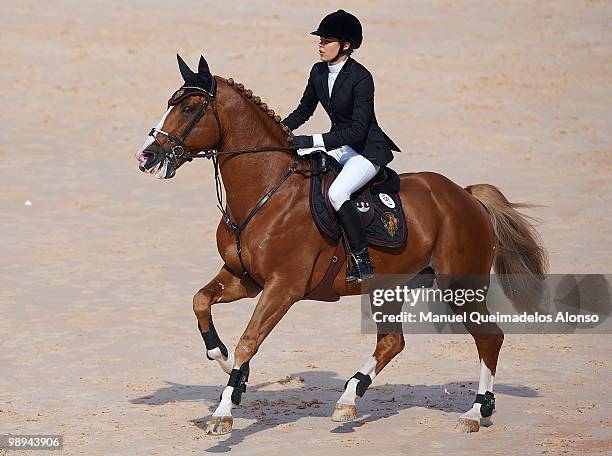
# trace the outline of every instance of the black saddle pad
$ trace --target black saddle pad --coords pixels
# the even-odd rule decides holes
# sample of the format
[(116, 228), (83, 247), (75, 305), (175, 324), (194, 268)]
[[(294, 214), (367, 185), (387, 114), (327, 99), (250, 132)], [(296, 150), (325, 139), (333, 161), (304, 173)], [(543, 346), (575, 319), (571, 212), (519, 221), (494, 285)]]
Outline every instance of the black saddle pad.
[[(398, 174), (390, 168), (385, 167), (362, 189), (352, 195), (351, 202), (358, 208), (365, 226), (367, 240), (370, 245), (392, 248), (401, 248), (405, 246), (407, 239), (407, 225), (399, 196), (400, 182)], [(316, 151), (304, 157), (309, 161), (313, 173), (311, 178), (310, 199), (310, 206), (314, 221), (321, 233), (337, 243), (341, 236), (341, 230), (333, 208), (328, 198), (328, 188), (343, 167), (332, 157), (320, 151)]]

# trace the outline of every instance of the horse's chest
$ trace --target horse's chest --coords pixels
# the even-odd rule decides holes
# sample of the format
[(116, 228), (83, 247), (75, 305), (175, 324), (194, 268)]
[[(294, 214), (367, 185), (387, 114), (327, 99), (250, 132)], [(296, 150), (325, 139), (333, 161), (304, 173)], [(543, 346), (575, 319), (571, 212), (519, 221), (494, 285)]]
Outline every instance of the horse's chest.
[(234, 235), (224, 222), (221, 222), (217, 231), (217, 245), (218, 251), (225, 264), (233, 271), (237, 271), (241, 270), (240, 260), (238, 254), (236, 241)]

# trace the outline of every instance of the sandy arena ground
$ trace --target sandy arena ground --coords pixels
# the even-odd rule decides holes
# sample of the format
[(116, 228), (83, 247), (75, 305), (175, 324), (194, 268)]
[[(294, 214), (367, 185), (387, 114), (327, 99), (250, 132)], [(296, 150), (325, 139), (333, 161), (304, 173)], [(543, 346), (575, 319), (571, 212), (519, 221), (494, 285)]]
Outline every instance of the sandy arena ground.
[[(203, 430), (228, 376), (206, 358), (191, 307), (192, 294), (221, 267), (213, 235), (220, 217), (215, 205), (211, 163), (204, 161), (185, 166), (173, 180), (159, 181), (138, 171), (133, 155), (164, 111), (167, 97), (182, 84), (174, 56), (179, 51), (192, 66), (204, 52), (213, 73), (241, 81), (283, 116), (296, 106), (317, 53), (316, 38), (308, 34), (325, 14), (340, 6), (317, 1), (285, 2), (108, 1), (100, 2), (22, 0), (5, 4), (0, 13), (0, 172), (0, 246), (0, 433), (56, 433), (65, 435), (64, 454), (185, 454), (209, 452), (251, 454), (569, 454), (612, 453), (610, 336), (506, 336), (496, 379), (497, 410), (493, 426), (467, 436), (452, 432), (458, 416), (471, 406), (478, 378), (477, 352), (470, 336), (408, 335), (406, 350), (384, 370), (358, 406), (359, 421), (339, 426), (328, 420), (344, 383), (374, 350), (374, 336), (360, 334), (358, 297), (343, 298), (339, 303), (304, 302), (296, 305), (266, 341), (253, 362), (248, 391), (236, 413), (232, 436), (207, 438)], [(404, 150), (391, 165), (400, 172), (427, 170), (443, 173), (462, 186), (483, 182), (495, 184), (513, 201), (531, 201), (545, 206), (529, 212), (543, 220), (540, 230), (550, 255), (552, 273), (609, 273), (612, 260), (612, 3), (605, 1), (461, 1), (358, 2), (346, 6), (363, 20), (365, 41), (354, 57), (374, 72), (378, 121)], [(223, 341), (233, 348), (256, 303), (255, 299), (215, 307), (215, 321)], [(308, 134), (326, 131), (329, 122), (319, 107), (316, 118), (299, 130)]]

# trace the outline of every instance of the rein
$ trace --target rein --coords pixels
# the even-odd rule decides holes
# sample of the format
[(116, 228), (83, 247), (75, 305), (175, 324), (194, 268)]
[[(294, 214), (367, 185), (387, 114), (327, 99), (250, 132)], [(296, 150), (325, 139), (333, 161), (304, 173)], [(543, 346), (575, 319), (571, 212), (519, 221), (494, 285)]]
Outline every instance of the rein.
[[(189, 162), (196, 158), (207, 158), (212, 160), (214, 168), (214, 176), (218, 207), (222, 214), (222, 219), (235, 236), (237, 252), (242, 269), (242, 274), (247, 277), (260, 288), (264, 288), (249, 273), (243, 261), (240, 236), (246, 226), (258, 211), (293, 173), (297, 173), (306, 177), (327, 172), (329, 168), (325, 164), (317, 169), (299, 169), (300, 156), (296, 157), (288, 168), (271, 190), (264, 194), (240, 224), (235, 223), (224, 208), (223, 199), (223, 186), (220, 174), (218, 157), (224, 155), (238, 155), (246, 153), (271, 152), (289, 152), (294, 151), (295, 147), (271, 146), (261, 146), (249, 148), (242, 148), (225, 151), (219, 151), (215, 149), (210, 149), (194, 153), (186, 150), (183, 144), (196, 125), (204, 118), (210, 104), (216, 119), (220, 139), (222, 135), (222, 129), (215, 103), (216, 96), (216, 79), (213, 77), (213, 84), (210, 92), (198, 87), (183, 87), (173, 95), (167, 105), (175, 105), (187, 96), (198, 95), (203, 96), (204, 101), (190, 122), (179, 137), (154, 127), (149, 134), (163, 151), (162, 160), (167, 159), (176, 171), (179, 159)], [(155, 136), (156, 132), (167, 137), (171, 144), (170, 149), (166, 149)]]

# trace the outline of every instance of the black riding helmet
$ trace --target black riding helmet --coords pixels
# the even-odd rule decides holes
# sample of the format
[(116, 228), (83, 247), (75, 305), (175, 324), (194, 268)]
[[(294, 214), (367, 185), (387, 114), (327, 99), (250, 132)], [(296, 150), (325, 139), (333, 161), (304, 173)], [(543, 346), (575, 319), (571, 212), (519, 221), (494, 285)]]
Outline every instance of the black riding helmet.
[(342, 49), (345, 42), (349, 42), (353, 50), (359, 48), (363, 40), (361, 23), (355, 16), (341, 9), (324, 17), (317, 29), (310, 34), (323, 37), (332, 37), (340, 39), (340, 50), (338, 54), (339, 55), (347, 52)]

